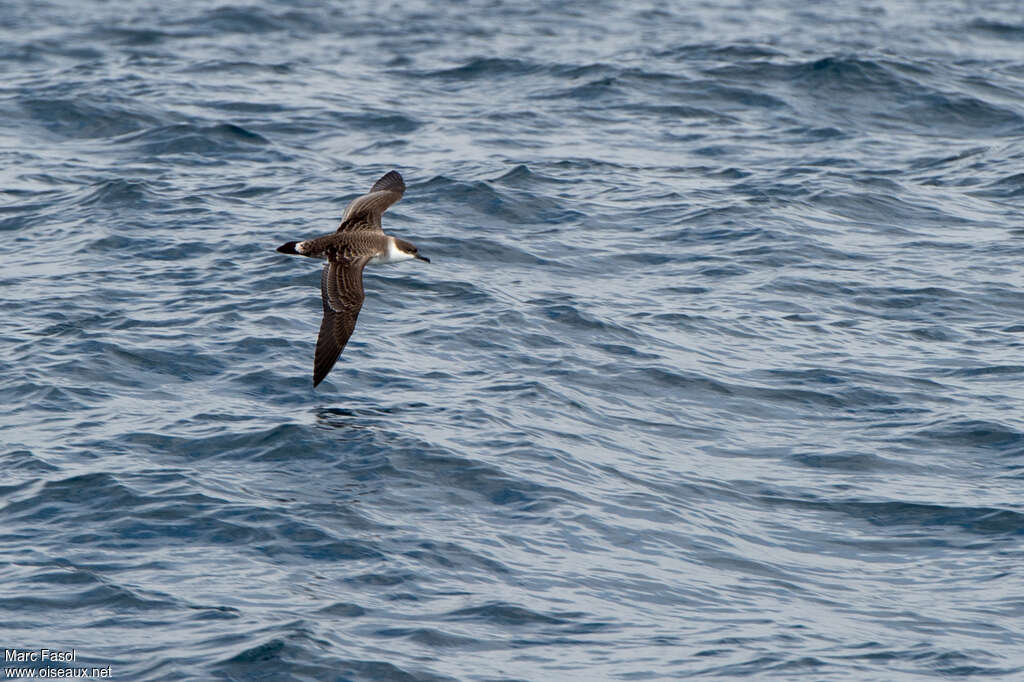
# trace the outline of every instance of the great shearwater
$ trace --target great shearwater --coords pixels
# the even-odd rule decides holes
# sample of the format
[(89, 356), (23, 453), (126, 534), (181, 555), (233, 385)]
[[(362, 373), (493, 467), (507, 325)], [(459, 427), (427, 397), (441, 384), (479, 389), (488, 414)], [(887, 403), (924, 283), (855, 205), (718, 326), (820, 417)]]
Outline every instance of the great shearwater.
[(400, 173), (392, 170), (380, 178), (366, 194), (355, 199), (348, 205), (336, 232), (303, 241), (291, 241), (277, 248), (278, 252), (327, 260), (321, 275), (321, 291), (323, 307), (323, 317), (317, 341), (314, 360), (313, 387), (317, 386), (331, 370), (353, 332), (364, 298), (362, 274), (366, 264), (388, 264), (411, 259), (430, 261), (419, 253), (414, 244), (383, 233), (381, 222), (382, 213), (403, 196), (405, 185)]

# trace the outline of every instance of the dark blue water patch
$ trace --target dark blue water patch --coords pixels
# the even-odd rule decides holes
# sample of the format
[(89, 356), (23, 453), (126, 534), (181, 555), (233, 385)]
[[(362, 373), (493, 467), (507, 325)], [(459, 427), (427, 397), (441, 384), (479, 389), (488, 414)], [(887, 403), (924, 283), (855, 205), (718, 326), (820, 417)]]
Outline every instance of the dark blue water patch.
[[(81, 611), (87, 613), (104, 605), (126, 612), (138, 612), (169, 611), (178, 606), (175, 602), (160, 595), (149, 594), (144, 591), (113, 584), (93, 578), (87, 585), (70, 587), (67, 583), (56, 583), (57, 587), (51, 590), (55, 596), (37, 596), (25, 598), (20, 606), (27, 604), (36, 609), (47, 610)], [(0, 599), (0, 611), (19, 611), (17, 600)], [(37, 594), (49, 592), (44, 586), (37, 583)]]
[[(785, 99), (770, 94), (760, 89), (731, 86), (725, 86), (720, 83), (712, 81), (707, 81), (699, 84), (697, 92), (691, 95), (691, 99), (707, 101), (709, 107), (731, 113), (733, 117), (737, 118), (737, 112), (751, 110), (787, 110), (789, 106)], [(680, 96), (685, 97), (685, 93)]]
[(164, 119), (123, 97), (113, 97), (109, 95), (100, 99), (89, 96), (76, 96), (72, 99), (58, 98), (36, 98), (30, 97), (20, 100), (19, 105), (27, 122), (43, 128), (58, 137), (66, 139), (97, 139), (117, 137), (165, 123)]
[(325, 116), (336, 124), (329, 127), (336, 130), (339, 124), (341, 128), (349, 128), (355, 130), (369, 130), (392, 135), (407, 135), (414, 132), (421, 127), (422, 123), (418, 120), (410, 116), (389, 111), (383, 110), (375, 112), (366, 112), (354, 113), (341, 110), (330, 110)]
[[(780, 269), (790, 266), (798, 266), (802, 264), (814, 264), (819, 267), (827, 263), (843, 263), (878, 260), (874, 256), (846, 251), (808, 243), (806, 239), (793, 243), (777, 243), (773, 241), (767, 244), (745, 248), (738, 248), (733, 252), (734, 256), (741, 259), (745, 264), (758, 268), (773, 268)], [(758, 234), (757, 241), (765, 240), (765, 233)]]
[(444, 454), (417, 454), (414, 448), (403, 450), (395, 463), (400, 470), (408, 472), (407, 467), (415, 466), (421, 469), (415, 478), (443, 482), (446, 487), (459, 489), (471, 499), (483, 499), (494, 505), (541, 514), (549, 512), (564, 503), (578, 498), (572, 491), (554, 486), (549, 486), (511, 476), (490, 465), (477, 463), (468, 463), (460, 458)]
[(333, 13), (320, 11), (313, 12), (296, 9), (281, 11), (275, 11), (254, 5), (246, 6), (225, 6), (205, 11), (191, 18), (171, 24), (182, 27), (194, 35), (215, 36), (235, 34), (260, 35), (281, 32), (288, 32), (307, 39), (312, 35), (329, 29), (328, 20)]
[(122, 210), (127, 209), (145, 209), (152, 206), (161, 197), (151, 184), (143, 180), (117, 178), (100, 182), (84, 197), (79, 198), (76, 202), (79, 207), (98, 207), (110, 210), (115, 209)]
[(316, 433), (298, 425), (283, 424), (272, 427), (253, 430), (247, 433), (218, 428), (214, 434), (198, 435), (178, 435), (144, 432), (125, 433), (114, 442), (95, 442), (92, 446), (122, 452), (142, 451), (160, 455), (174, 455), (185, 458), (230, 458), (254, 452), (258, 458), (271, 461), (283, 461), (289, 458), (317, 457), (315, 443), (322, 439), (326, 445), (329, 436), (313, 437)]
[(536, 193), (539, 188), (549, 186), (553, 188), (565, 188), (574, 181), (538, 170), (536, 166), (532, 168), (525, 164), (518, 164), (498, 177), (490, 181), (491, 183)]
[(356, 618), (366, 615), (368, 611), (359, 605), (347, 602), (336, 602), (320, 609), (317, 611), (327, 617)]
[[(1015, 320), (1019, 319), (1024, 312), (1024, 301), (1013, 295), (1012, 289), (1002, 281), (986, 282), (975, 291), (970, 292), (971, 296), (977, 299), (976, 304), (985, 306), (990, 308), (996, 318)], [(1004, 248), (998, 248), (997, 251), (1004, 252), (1012, 257), (1014, 252)]]
[(565, 202), (525, 188), (495, 187), (495, 183), (480, 181), (470, 183), (451, 180), (443, 176), (438, 176), (416, 187), (433, 200), (427, 200), (445, 214), (457, 213), (463, 222), (472, 214), (474, 220), (483, 222), (482, 227), (493, 229), (494, 223), (516, 225), (545, 226), (575, 222), (584, 215)]
[[(352, 538), (340, 537), (322, 527), (316, 522), (291, 519), (279, 511), (237, 504), (225, 508), (224, 500), (175, 487), (143, 494), (135, 492), (111, 478), (77, 477), (48, 484), (35, 496), (9, 503), (10, 512), (28, 523), (49, 523), (61, 509), (72, 510), (79, 524), (104, 526), (103, 531), (81, 532), (69, 531), (67, 537), (70, 543), (89, 547), (94, 552), (119, 548), (136, 548), (162, 544), (169, 538), (179, 541), (188, 540), (210, 546), (245, 544), (252, 551), (271, 558), (298, 550), (305, 561), (348, 561), (376, 563), (384, 557), (372, 544)], [(116, 504), (120, 511), (114, 512), (104, 504)], [(135, 476), (133, 482), (147, 482), (147, 478)], [(226, 513), (215, 513), (218, 508)]]
[(165, 42), (172, 42), (191, 38), (198, 34), (192, 31), (162, 27), (139, 25), (108, 25), (90, 26), (88, 32), (82, 38), (102, 41), (106, 43), (131, 48), (153, 48)]
[[(10, 203), (6, 205), (0, 204), (0, 215), (13, 213), (18, 214), (34, 211), (38, 212), (50, 208), (64, 193), (64, 188), (60, 189), (19, 189), (11, 187), (0, 191)], [(26, 180), (31, 180), (35, 185), (64, 186), (64, 180), (44, 174), (31, 176), (21, 176)]]
[[(885, 390), (878, 390), (859, 385), (839, 388), (834, 386), (820, 387), (802, 382), (797, 382), (790, 386), (766, 385), (713, 380), (657, 365), (651, 365), (640, 371), (624, 372), (611, 366), (606, 368), (617, 384), (630, 387), (622, 389), (624, 394), (671, 399), (685, 396), (689, 400), (728, 401), (736, 410), (772, 411), (796, 408), (814, 413), (828, 412), (854, 413), (868, 408), (887, 410), (901, 404), (903, 397)], [(577, 373), (572, 379), (597, 388), (598, 382), (585, 375)]]
[[(712, 108), (696, 107), (683, 104), (653, 104), (649, 105), (637, 104), (633, 109), (635, 115), (640, 116), (648, 114), (653, 116), (663, 123), (670, 124), (677, 121), (692, 119), (703, 121), (717, 125), (726, 125), (740, 123), (736, 117), (717, 111)], [(678, 135), (670, 129), (666, 128), (665, 135), (679, 140)]]
[(383, 628), (373, 632), (374, 636), (386, 639), (393, 638), (402, 638), (420, 645), (427, 646), (433, 649), (458, 649), (464, 652), (476, 650), (486, 650), (494, 647), (478, 639), (449, 633), (436, 628), (416, 627)]
[(972, 137), (1018, 135), (1024, 132), (1024, 117), (1012, 109), (988, 103), (971, 96), (933, 93), (912, 99), (900, 111), (903, 117), (936, 132), (932, 133), (942, 137), (958, 132)]
[[(687, 229), (661, 236), (677, 242), (686, 244), (693, 243), (700, 243), (747, 238), (760, 233), (762, 229), (758, 225), (760, 216), (758, 210), (743, 205), (731, 204), (722, 206), (708, 206), (691, 208), (676, 215), (675, 224), (687, 225)], [(707, 227), (707, 229), (694, 230), (693, 226)]]
[(789, 659), (785, 656), (779, 655), (755, 655), (740, 663), (710, 666), (700, 670), (702, 674), (720, 677), (744, 678), (761, 671), (769, 671), (773, 674), (789, 676), (820, 674), (826, 665), (825, 661), (814, 657), (797, 657)]
[(852, 280), (839, 281), (832, 279), (809, 277), (793, 278), (786, 275), (781, 275), (773, 280), (771, 284), (771, 291), (777, 294), (785, 292), (795, 296), (833, 297), (842, 299), (860, 293), (860, 283)]
[[(654, 82), (677, 79), (675, 75), (605, 63), (574, 64), (570, 63), (542, 63), (522, 58), (475, 58), (459, 66), (427, 72), (415, 72), (407, 75), (419, 78), (434, 78), (468, 85), (481, 84), (490, 89), (501, 88), (508, 80), (526, 84), (534, 90), (534, 96), (544, 99), (607, 99), (608, 94), (625, 94), (635, 82)], [(538, 83), (544, 83), (548, 87), (539, 87)]]
[(153, 382), (175, 384), (194, 381), (223, 374), (225, 366), (222, 361), (193, 343), (187, 343), (171, 350), (142, 346), (134, 346), (126, 340), (118, 343), (107, 343), (94, 338), (70, 343), (66, 348), (71, 357), (85, 356), (91, 359), (88, 363), (72, 360), (61, 360), (48, 367), (48, 371), (58, 374), (68, 381), (80, 381), (87, 385), (102, 377), (107, 378), (101, 384), (127, 387), (141, 387)]
[(941, 207), (921, 201), (902, 199), (877, 192), (847, 192), (840, 194), (824, 191), (815, 194), (808, 201), (813, 207), (833, 212), (843, 218), (890, 231), (895, 234), (906, 233), (906, 224), (929, 224), (939, 227), (944, 227), (970, 224), (970, 219), (945, 211)]
[(919, 472), (922, 468), (893, 458), (884, 457), (873, 453), (859, 452), (835, 452), (831, 453), (809, 452), (790, 454), (787, 459), (800, 466), (815, 469), (822, 469), (846, 472), (869, 473), (875, 472), (884, 473), (912, 473)]
[(26, 474), (42, 474), (60, 470), (54, 465), (50, 464), (44, 459), (36, 455), (29, 450), (25, 449), (16, 449), (5, 452), (1, 455), (5, 470), (12, 472), (23, 472)]
[(1018, 23), (1003, 22), (997, 20), (982, 18), (976, 18), (967, 25), (968, 30), (1004, 40), (1014, 42), (1024, 40), (1024, 24)]
[(906, 322), (924, 322), (933, 324), (937, 321), (955, 319), (964, 315), (977, 303), (972, 297), (960, 292), (940, 287), (908, 288), (898, 287), (865, 287), (855, 292), (853, 300), (862, 313), (874, 315), (882, 319)]
[(907, 92), (912, 90), (909, 80), (891, 68), (891, 66), (879, 60), (850, 55), (827, 57), (810, 62), (786, 66), (794, 79), (807, 79), (815, 88), (831, 88), (850, 91)]
[(312, 652), (324, 650), (330, 644), (316, 637), (304, 627), (298, 626), (282, 637), (275, 637), (257, 646), (249, 648), (227, 659), (211, 665), (209, 671), (212, 679), (235, 680), (243, 679), (358, 680), (394, 680), (398, 682), (452, 682), (454, 678), (428, 673), (413, 665), (400, 666), (387, 661), (386, 657), (366, 660), (341, 658)]
[(52, 64), (57, 61), (54, 57), (68, 58), (77, 61), (90, 61), (99, 60), (104, 57), (104, 53), (101, 49), (67, 44), (64, 40), (40, 40), (27, 43), (10, 43), (0, 40), (0, 61), (12, 63), (22, 67), (29, 65), (38, 68)]
[(1014, 173), (1014, 174), (1001, 178), (990, 183), (981, 188), (972, 191), (972, 195), (976, 196), (1009, 199), (1013, 199), (1019, 197), (1024, 196), (1024, 173)]
[(1024, 514), (1013, 510), (988, 507), (963, 507), (894, 502), (839, 502), (830, 504), (831, 508), (842, 513), (862, 519), (873, 525), (880, 526), (892, 531), (908, 530), (930, 526), (945, 527), (956, 527), (975, 535), (1010, 537), (1024, 534)]
[(660, 59), (666, 58), (685, 63), (704, 62), (715, 64), (730, 64), (739, 62), (762, 61), (769, 62), (783, 57), (787, 54), (768, 44), (741, 41), (724, 43), (697, 43), (679, 46), (666, 50), (656, 50), (653, 55)]
[[(775, 490), (761, 489), (760, 502), (769, 507), (818, 508), (860, 521), (886, 537), (899, 538), (911, 538), (914, 542), (926, 543), (933, 547), (944, 547), (955, 543), (969, 546), (981, 537), (986, 543), (1007, 542), (1024, 533), (1024, 514), (1016, 510), (997, 507), (971, 506), (898, 501), (851, 499), (844, 500), (816, 499), (798, 499)], [(921, 535), (931, 528), (959, 529), (963, 535), (929, 536), (927, 540)], [(849, 539), (842, 542), (859, 543), (858, 539)]]
[(212, 163), (226, 163), (227, 157), (250, 156), (257, 153), (283, 159), (281, 155), (266, 147), (271, 144), (268, 139), (259, 134), (232, 123), (222, 123), (207, 125), (196, 123), (180, 123), (147, 129), (139, 133), (122, 136), (112, 141), (115, 148), (131, 147), (137, 154), (155, 157), (191, 154), (208, 157)]
[[(938, 370), (937, 374), (944, 376), (971, 378), (978, 378), (982, 380), (992, 379), (997, 380), (1007, 376), (1013, 377), (1019, 375), (1024, 375), (1024, 366), (1018, 365), (992, 365), (988, 366), (961, 368), (955, 368), (943, 370)], [(1024, 329), (1019, 329), (1018, 331), (1024, 331)]]
[(459, 567), (465, 570), (475, 570), (484, 573), (492, 573), (500, 575), (507, 575), (513, 572), (508, 567), (482, 554), (468, 550), (466, 547), (450, 542), (441, 543), (429, 540), (415, 541), (413, 548), (400, 550), (401, 555), (422, 563), (426, 566), (444, 570)]
[(964, 335), (953, 332), (950, 328), (937, 325), (933, 325), (909, 330), (907, 333), (913, 337), (923, 341), (953, 342), (964, 339)]
[(978, 448), (1013, 455), (1024, 454), (1024, 435), (1021, 431), (1000, 423), (975, 420), (960, 419), (947, 421), (929, 426), (916, 432), (912, 437), (916, 440), (920, 440), (945, 450), (959, 447)]
[(532, 73), (543, 67), (529, 61), (521, 59), (495, 58), (477, 58), (457, 67), (442, 69), (419, 75), (453, 81), (464, 81), (483, 80), (489, 82), (500, 78), (522, 76)]
[[(294, 624), (286, 637), (268, 637), (265, 633), (259, 638), (265, 641), (257, 645), (246, 648), (233, 655), (214, 664), (211, 671), (213, 679), (233, 680), (260, 677), (272, 678), (294, 670), (300, 679), (314, 679), (326, 669), (326, 663), (320, 655), (308, 656), (306, 644), (320, 645), (301, 624)], [(229, 650), (239, 648), (233, 645)]]
[(817, 368), (815, 369), (763, 369), (749, 373), (752, 378), (776, 384), (787, 383), (795, 385), (833, 387), (836, 391), (843, 387), (880, 386), (895, 394), (906, 393), (913, 396), (914, 401), (927, 400), (947, 388), (941, 383), (930, 378), (923, 378), (910, 375), (903, 375), (848, 368)]
[(331, 562), (345, 561), (378, 562), (386, 560), (386, 555), (376, 548), (374, 543), (338, 537), (311, 523), (281, 520), (284, 522), (274, 529), (274, 537), (263, 542), (248, 536), (244, 541), (252, 545), (252, 549), (269, 557), (283, 557), (298, 554), (303, 560)]
[(539, 299), (526, 302), (537, 307), (537, 313), (547, 320), (545, 327), (550, 330), (560, 330), (556, 336), (571, 336), (576, 332), (592, 333), (605, 340), (625, 339), (636, 338), (637, 332), (629, 326), (609, 319), (604, 319), (580, 306), (564, 300), (554, 301), (546, 299)]
[(148, 498), (135, 492), (120, 482), (114, 475), (106, 473), (76, 475), (69, 478), (48, 481), (31, 496), (11, 502), (7, 508), (8, 513), (21, 515), (31, 520), (38, 521), (48, 520), (59, 512), (59, 508), (74, 503), (80, 513), (88, 511), (102, 515), (117, 515), (112, 511), (114, 503), (123, 503), (132, 508), (148, 504)]
[[(680, 74), (642, 69), (602, 66), (602, 74), (589, 75), (586, 82), (568, 87), (557, 86), (538, 94), (542, 99), (583, 101), (595, 106), (642, 113), (646, 111), (665, 111), (665, 106), (686, 107), (686, 110), (675, 109), (675, 120), (695, 118), (722, 125), (740, 122), (734, 112), (749, 108), (774, 110), (788, 107), (784, 100), (762, 90), (716, 81), (697, 79)], [(687, 116), (679, 117), (679, 112), (684, 110)]]
[(549, 90), (539, 96), (545, 99), (560, 100), (574, 100), (592, 105), (600, 104), (605, 105), (624, 105), (628, 100), (629, 95), (627, 86), (613, 76), (609, 75), (591, 79), (584, 83), (568, 87), (560, 87)]
[(444, 615), (444, 619), (455, 621), (466, 620), (478, 622), (492, 622), (500, 625), (525, 626), (565, 625), (577, 619), (584, 614), (579, 613), (557, 614), (543, 614), (512, 604), (501, 602), (494, 602), (473, 607), (456, 610)]
[(12, 413), (23, 412), (36, 412), (40, 410), (70, 411), (87, 409), (90, 404), (109, 398), (111, 394), (107, 388), (94, 388), (88, 385), (70, 386), (56, 386), (50, 383), (47, 377), (41, 377), (37, 369), (32, 370), (26, 380), (8, 383), (0, 388), (0, 395), (12, 400), (16, 399), (28, 403), (13, 409)]
[(942, 82), (934, 67), (910, 61), (901, 62), (853, 55), (827, 57), (810, 62), (788, 64), (756, 62), (735, 64), (713, 70), (714, 76), (738, 83), (760, 83), (784, 102), (819, 123), (820, 127), (835, 129), (845, 134), (853, 127), (863, 129), (865, 122), (870, 121), (870, 127), (903, 129), (924, 127), (930, 135), (950, 135), (956, 133), (972, 137), (978, 136), (1014, 134), (1024, 128), (1024, 118), (1013, 109), (993, 104), (971, 95), (932, 88), (930, 81)]
[(787, 130), (788, 135), (790, 136), (789, 140), (794, 144), (800, 144), (817, 145), (821, 143), (848, 139), (852, 137), (850, 133), (834, 126), (798, 126)]

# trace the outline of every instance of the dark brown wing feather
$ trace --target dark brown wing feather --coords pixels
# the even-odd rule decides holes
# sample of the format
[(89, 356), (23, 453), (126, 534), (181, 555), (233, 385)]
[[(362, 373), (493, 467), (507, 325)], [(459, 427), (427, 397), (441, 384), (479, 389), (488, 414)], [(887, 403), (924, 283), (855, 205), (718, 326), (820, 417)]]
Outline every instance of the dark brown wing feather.
[(343, 232), (361, 230), (381, 230), (381, 215), (389, 206), (397, 202), (403, 196), (405, 189), (404, 181), (399, 173), (393, 170), (383, 176), (376, 182), (368, 193), (353, 200), (347, 208), (337, 232)]
[(341, 352), (342, 348), (336, 341), (334, 330), (336, 315), (330, 306), (327, 291), (327, 282), (331, 265), (327, 263), (322, 270), (321, 281), (321, 288), (323, 308), (323, 316), (316, 346), (314, 362), (313, 384), (314, 388), (321, 382), (333, 366)]
[(402, 177), (397, 171), (393, 170), (380, 177), (371, 188), (370, 193), (384, 190), (396, 192), (401, 196), (404, 192), (406, 187)]
[(361, 258), (357, 260), (346, 260), (330, 261), (323, 269), (321, 279), (321, 288), (323, 307), (323, 317), (315, 351), (313, 382), (314, 388), (327, 376), (352, 335), (364, 298), (364, 292), (362, 284), (362, 271), (369, 258)]

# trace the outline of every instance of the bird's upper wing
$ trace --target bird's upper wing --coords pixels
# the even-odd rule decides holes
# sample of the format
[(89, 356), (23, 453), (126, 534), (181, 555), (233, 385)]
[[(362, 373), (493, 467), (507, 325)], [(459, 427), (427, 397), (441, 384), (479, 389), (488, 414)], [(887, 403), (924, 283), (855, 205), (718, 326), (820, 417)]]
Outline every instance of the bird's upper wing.
[(361, 258), (353, 260), (339, 260), (329, 261), (324, 267), (321, 278), (321, 288), (323, 308), (323, 317), (315, 351), (313, 385), (317, 386), (331, 370), (353, 332), (364, 298), (364, 292), (362, 284), (362, 272), (369, 258)]
[(396, 171), (392, 170), (380, 178), (372, 187), (369, 193), (356, 198), (347, 207), (341, 223), (337, 231), (342, 232), (360, 230), (381, 230), (381, 215), (390, 206), (398, 201), (403, 196), (405, 189), (405, 184), (400, 174)]

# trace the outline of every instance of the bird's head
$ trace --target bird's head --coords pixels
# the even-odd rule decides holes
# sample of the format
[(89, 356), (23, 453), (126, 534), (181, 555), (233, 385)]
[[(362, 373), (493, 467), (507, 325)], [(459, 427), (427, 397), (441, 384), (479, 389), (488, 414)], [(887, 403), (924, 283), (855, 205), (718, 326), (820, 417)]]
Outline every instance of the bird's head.
[(394, 238), (394, 244), (397, 249), (403, 253), (413, 258), (421, 260), (429, 263), (431, 261), (427, 257), (420, 255), (416, 246), (405, 240)]

